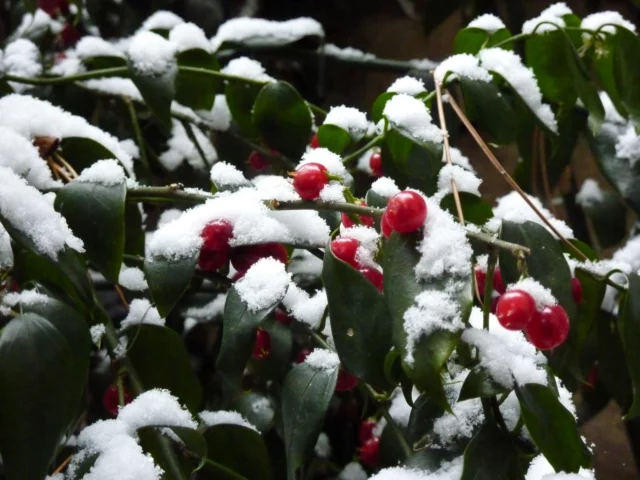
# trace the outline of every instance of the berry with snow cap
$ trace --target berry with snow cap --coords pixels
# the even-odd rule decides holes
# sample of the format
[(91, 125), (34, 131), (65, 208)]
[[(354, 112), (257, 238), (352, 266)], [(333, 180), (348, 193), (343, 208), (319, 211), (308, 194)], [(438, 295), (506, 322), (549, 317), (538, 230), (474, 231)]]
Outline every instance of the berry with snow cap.
[(294, 188), (300, 197), (305, 200), (314, 200), (318, 198), (322, 190), (329, 182), (329, 178), (327, 169), (325, 166), (318, 163), (308, 163), (303, 165), (294, 173), (293, 184)]
[(331, 251), (335, 257), (352, 266), (357, 269), (359, 265), (356, 259), (356, 255), (360, 242), (354, 238), (340, 237), (332, 241), (330, 245)]
[(374, 176), (377, 177), (382, 177), (384, 174), (382, 168), (382, 155), (378, 152), (374, 152), (371, 156), (369, 160), (369, 165), (371, 169)]
[(379, 458), (379, 453), (380, 439), (375, 437), (371, 437), (360, 449), (360, 460), (363, 465), (368, 468), (373, 470), (377, 467)]
[(214, 271), (224, 266), (228, 260), (228, 253), (230, 249), (229, 242), (233, 235), (233, 227), (227, 222), (223, 220), (216, 220), (207, 224), (202, 231), (200, 235), (203, 240), (198, 261), (199, 268), (205, 271)]
[(559, 346), (567, 339), (570, 327), (569, 320), (566, 312), (562, 306), (558, 305), (545, 306), (541, 311), (535, 314), (525, 329), (527, 337), (532, 344), (537, 348), (541, 350), (550, 350)]
[(230, 259), (233, 266), (238, 272), (245, 272), (255, 263), (262, 258), (271, 257), (281, 262), (286, 264), (288, 260), (288, 254), (286, 249), (282, 244), (276, 243), (267, 243), (258, 245), (246, 246), (234, 248), (231, 253)]
[(503, 327), (509, 330), (513, 330), (518, 331), (524, 329), (529, 323), (535, 314), (536, 310), (535, 302), (532, 296), (526, 292), (521, 290), (509, 290), (500, 297), (496, 305), (496, 315), (498, 320)]
[(405, 190), (397, 194), (390, 199), (385, 210), (386, 220), (391, 229), (403, 233), (410, 233), (415, 231), (423, 225), (426, 219), (427, 213), (427, 206), (425, 200), (418, 192), (410, 190)]
[(361, 422), (359, 429), (359, 440), (361, 445), (363, 445), (372, 438), (374, 437), (373, 432), (377, 424), (376, 420), (370, 419), (366, 419)]

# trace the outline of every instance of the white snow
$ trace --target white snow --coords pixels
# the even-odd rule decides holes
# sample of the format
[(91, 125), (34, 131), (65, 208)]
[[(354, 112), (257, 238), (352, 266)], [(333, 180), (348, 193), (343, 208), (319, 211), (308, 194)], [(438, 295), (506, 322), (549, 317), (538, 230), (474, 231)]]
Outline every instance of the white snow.
[(307, 275), (315, 277), (319, 277), (321, 275), (323, 264), (322, 260), (304, 249), (296, 249), (292, 254), (287, 269), (293, 275)]
[(393, 179), (389, 177), (381, 177), (372, 183), (371, 187), (372, 191), (384, 198), (390, 198), (400, 192), (400, 190)]
[(143, 324), (148, 324), (161, 326), (165, 325), (165, 319), (160, 317), (157, 309), (151, 305), (147, 299), (134, 299), (129, 306), (129, 312), (126, 318), (121, 323), (121, 329), (125, 329), (133, 325)]
[(145, 454), (142, 449), (132, 437), (122, 435), (113, 441), (105, 451), (100, 455), (91, 469), (83, 478), (83, 480), (109, 480), (115, 478), (122, 480), (160, 480), (163, 474), (163, 470), (154, 464), (154, 461), (150, 454)]
[(128, 56), (132, 63), (134, 69), (140, 73), (154, 76), (161, 75), (176, 67), (174, 58), (176, 46), (175, 44), (167, 40), (160, 35), (149, 31), (141, 31), (135, 35), (132, 39), (127, 52)]
[(438, 177), (438, 195), (443, 196), (453, 192), (452, 181), (455, 181), (458, 191), (470, 193), (477, 196), (480, 196), (479, 186), (482, 182), (481, 178), (476, 177), (475, 174), (457, 165), (445, 165), (440, 171)]
[(211, 45), (202, 29), (193, 23), (180, 23), (172, 28), (169, 35), (169, 41), (174, 43), (176, 46), (176, 50), (178, 53), (194, 49), (199, 49), (211, 53)]
[(282, 302), (289, 314), (297, 320), (306, 324), (315, 329), (319, 326), (328, 304), (327, 298), (325, 290), (321, 290), (317, 292), (312, 296), (293, 283), (289, 287), (287, 293)]
[(93, 36), (85, 36), (79, 40), (75, 48), (75, 53), (80, 59), (84, 59), (94, 57), (115, 57), (124, 58), (124, 54), (113, 44), (99, 37)]
[(591, 178), (587, 178), (583, 183), (580, 190), (576, 196), (576, 202), (582, 206), (587, 207), (602, 202), (604, 198), (603, 193), (597, 181)]
[(107, 77), (105, 78), (89, 79), (82, 84), (89, 89), (115, 96), (123, 96), (139, 102), (143, 101), (142, 96), (132, 80), (128, 78), (116, 77)]
[[(493, 210), (494, 216), (487, 224), (487, 228), (496, 231), (500, 228), (501, 220), (504, 220), (519, 224), (528, 221), (534, 222), (548, 229), (551, 234), (555, 236), (525, 201), (517, 192), (512, 192), (496, 200), (498, 201)], [(560, 234), (566, 238), (574, 238), (573, 232), (569, 226), (561, 220), (554, 218), (550, 211), (543, 207), (541, 202), (536, 197), (528, 196), (530, 200), (542, 214)]]
[(30, 37), (37, 38), (47, 30), (54, 34), (60, 33), (64, 28), (62, 23), (54, 19), (42, 9), (38, 8), (34, 14), (29, 13), (25, 13), (22, 18), (20, 23), (14, 32), (12, 33), (11, 38), (24, 37)]
[(623, 134), (619, 135), (615, 145), (616, 157), (629, 160), (631, 168), (634, 168), (637, 163), (640, 159), (640, 136), (637, 134), (633, 125), (629, 124)]
[(363, 468), (359, 463), (354, 461), (347, 464), (339, 474), (338, 476), (338, 480), (367, 480), (367, 474)]
[(35, 305), (42, 305), (50, 302), (51, 298), (44, 294), (42, 294), (35, 290), (24, 290), (20, 292), (10, 292), (5, 294), (2, 300), (3, 304), (10, 307), (14, 307), (19, 304), (24, 306)]
[(335, 352), (325, 349), (316, 348), (307, 356), (304, 363), (317, 370), (334, 370), (341, 364), (338, 356)]
[(426, 91), (423, 80), (413, 77), (409, 76), (405, 76), (395, 80), (393, 84), (387, 89), (387, 93), (388, 92), (400, 93), (415, 96)]
[[(205, 166), (197, 148), (189, 137), (182, 122), (174, 119), (172, 122), (172, 127), (171, 136), (167, 143), (168, 149), (159, 156), (159, 160), (167, 170), (172, 171), (178, 168), (182, 162), (186, 160), (193, 168), (200, 170), (204, 170)], [(216, 150), (208, 136), (204, 134), (200, 128), (192, 125), (192, 128), (195, 138), (209, 163), (213, 163), (218, 158)]]
[[(451, 162), (455, 165), (457, 165), (475, 174), (475, 169), (471, 165), (469, 159), (458, 149), (454, 147), (450, 147)], [(442, 163), (446, 163), (447, 162), (446, 158), (443, 151)]]
[(605, 122), (613, 123), (618, 124), (626, 124), (626, 121), (620, 114), (616, 109), (611, 99), (608, 94), (604, 91), (600, 91), (599, 96), (605, 111)]
[(302, 200), (300, 197), (295, 191), (291, 182), (287, 179), (279, 175), (261, 175), (253, 178), (251, 181), (256, 189), (261, 199), (266, 200), (277, 200), (282, 202)]
[(335, 58), (348, 61), (367, 61), (374, 60), (377, 58), (374, 54), (365, 52), (361, 50), (351, 47), (339, 47), (334, 44), (326, 43), (323, 48), (324, 55)]
[(222, 131), (227, 131), (231, 124), (231, 114), (224, 94), (216, 94), (213, 107), (210, 112), (198, 111), (198, 113), (207, 123), (213, 130)]
[(483, 14), (477, 17), (468, 24), (466, 28), (477, 28), (488, 32), (493, 33), (497, 31), (506, 27), (502, 20), (498, 17), (492, 14), (488, 13), (487, 14)]
[(432, 122), (431, 116), (425, 104), (421, 101), (409, 95), (403, 94), (397, 94), (387, 101), (383, 113), (393, 127), (413, 138), (425, 142), (442, 143), (442, 131), (436, 126)]
[(0, 167), (0, 216), (14, 228), (32, 241), (37, 252), (56, 260), (60, 252), (64, 250), (67, 246), (79, 252), (84, 252), (83, 242), (73, 235), (64, 218), (53, 207), (52, 202), (24, 180), (16, 175), (13, 171), (5, 167)]
[(616, 26), (624, 28), (632, 32), (636, 31), (635, 25), (624, 18), (619, 12), (613, 11), (605, 11), (591, 14), (582, 19), (581, 28), (584, 29), (594, 31), (599, 31), (611, 34), (616, 34)]
[(14, 171), (18, 176), (22, 177), (32, 186), (39, 189), (47, 189), (62, 185), (60, 182), (53, 180), (51, 172), (46, 163), (40, 156), (37, 148), (28, 140), (11, 129), (0, 125), (0, 166), (6, 167)]
[(9, 235), (0, 223), (0, 271), (9, 269), (13, 267), (14, 259), (13, 253), (11, 245), (11, 240)]
[(443, 462), (438, 469), (438, 470), (428, 473), (423, 470), (414, 469), (407, 467), (394, 467), (382, 469), (368, 480), (460, 480), (463, 468), (463, 458), (461, 455), (450, 462)]
[(133, 139), (125, 139), (119, 141), (120, 147), (129, 155), (133, 158), (136, 159), (140, 158), (140, 150), (138, 146)]
[(131, 157), (121, 148), (117, 138), (90, 124), (82, 117), (73, 115), (50, 103), (50, 102), (25, 95), (11, 94), (0, 99), (0, 125), (11, 129), (31, 141), (34, 137), (49, 136), (62, 139), (72, 137), (85, 137), (94, 140), (112, 152), (124, 166), (130, 176), (133, 172), (133, 163)]
[(201, 420), (208, 428), (216, 425), (225, 424), (236, 425), (251, 429), (252, 431), (258, 432), (255, 426), (251, 424), (248, 420), (239, 413), (234, 411), (206, 411), (206, 410), (199, 413), (198, 415)]
[(434, 78), (437, 83), (442, 84), (446, 77), (449, 82), (460, 78), (461, 77), (471, 80), (489, 82), (493, 80), (486, 68), (481, 67), (477, 57), (469, 54), (457, 54), (447, 58), (438, 65), (434, 72)]
[(120, 184), (125, 181), (125, 175), (124, 171), (118, 162), (113, 159), (104, 159), (96, 162), (89, 167), (84, 169), (75, 181), (82, 183), (88, 183), (99, 184), (105, 186), (112, 186)]
[(349, 175), (342, 161), (340, 156), (325, 148), (318, 148), (309, 150), (303, 154), (302, 159), (296, 168), (297, 169), (306, 164), (311, 163), (317, 163), (326, 167), (328, 172), (333, 175), (338, 176), (345, 180), (349, 177)]
[[(2, 63), (4, 73), (20, 77), (37, 77), (42, 73), (43, 69), (40, 60), (40, 53), (38, 48), (32, 41), (21, 38), (11, 42), (5, 47), (4, 56)], [(33, 88), (29, 85), (15, 82), (8, 82), (15, 91), (20, 92)]]
[(311, 18), (304, 17), (283, 21), (273, 21), (259, 18), (239, 17), (227, 21), (219, 26), (216, 34), (210, 41), (215, 52), (226, 42), (251, 46), (279, 46), (288, 44), (309, 36), (324, 38), (324, 31), (321, 24)]
[(578, 474), (567, 474), (562, 472), (556, 473), (554, 469), (542, 453), (531, 460), (530, 465), (525, 477), (525, 480), (595, 480), (595, 473), (591, 470), (581, 468)]
[(317, 456), (321, 458), (328, 458), (331, 454), (331, 447), (328, 435), (324, 432), (321, 432), (318, 437), (316, 444), (314, 447), (314, 451)]
[(513, 388), (515, 382), (521, 386), (528, 383), (547, 384), (547, 375), (545, 370), (546, 358), (531, 345), (522, 332), (508, 330), (501, 327), (495, 315), (490, 314), (489, 321), (489, 330), (483, 330), (483, 318), (482, 311), (477, 307), (473, 307), (469, 320), (472, 327), (465, 330), (462, 335), (462, 341), (477, 348), (479, 353), (480, 363), (497, 383), (509, 389)]
[(143, 291), (148, 289), (148, 285), (143, 272), (139, 267), (129, 267), (123, 264), (120, 271), (118, 283), (125, 288), (131, 291)]
[(213, 182), (218, 188), (235, 187), (248, 184), (247, 180), (241, 172), (233, 165), (222, 161), (214, 164), (210, 172), (210, 177)]
[(172, 208), (164, 211), (160, 214), (157, 224), (158, 228), (168, 223), (173, 220), (178, 218), (183, 212), (178, 209)]
[(438, 64), (439, 63), (427, 58), (423, 58), (419, 59), (412, 59), (407, 62), (415, 69), (427, 72), (432, 70), (437, 67)]
[(345, 202), (344, 190), (344, 186), (338, 183), (333, 183), (325, 185), (325, 186), (320, 193), (319, 199), (324, 202)]
[(332, 107), (325, 118), (323, 124), (338, 126), (349, 133), (353, 141), (357, 142), (367, 133), (368, 127), (368, 122), (365, 113), (355, 108), (343, 105)]
[(522, 29), (522, 34), (541, 34), (563, 28), (566, 26), (563, 16), (572, 13), (571, 9), (564, 3), (556, 3), (541, 12), (539, 16), (524, 22)]
[(537, 310), (542, 310), (544, 307), (549, 306), (556, 305), (557, 301), (550, 290), (542, 285), (533, 278), (529, 277), (518, 281), (514, 284), (510, 284), (506, 290), (520, 290), (529, 294), (534, 300)]
[(374, 268), (379, 268), (375, 261), (375, 257), (378, 249), (378, 244), (380, 236), (374, 228), (361, 225), (355, 225), (349, 228), (345, 228), (342, 224), (340, 230), (341, 237), (358, 239), (359, 246), (356, 252), (356, 260), (360, 265), (367, 266)]
[(169, 426), (182, 427), (196, 429), (197, 425), (188, 410), (180, 404), (179, 400), (167, 390), (157, 389), (152, 389), (142, 393), (131, 402), (120, 409), (117, 418), (126, 424), (130, 432), (135, 432), (137, 429), (148, 426)]
[[(395, 423), (402, 427), (407, 427), (409, 422), (412, 408), (407, 402), (401, 389), (398, 387), (392, 392), (391, 401), (389, 408), (389, 414)], [(411, 397), (413, 401), (417, 400), (420, 394), (418, 390), (414, 386), (411, 393)], [(376, 427), (380, 434), (384, 428), (379, 428), (382, 421), (382, 419)], [(385, 422), (383, 426), (387, 426)]]
[(210, 321), (223, 314), (226, 300), (226, 294), (218, 294), (215, 298), (203, 306), (197, 307), (190, 307), (183, 312), (184, 316), (192, 318), (199, 321)]
[(101, 340), (105, 333), (106, 329), (105, 325), (103, 324), (99, 324), (92, 326), (90, 329), (90, 334), (92, 341), (93, 345), (99, 346), (101, 342)]
[(498, 48), (491, 48), (481, 50), (478, 55), (482, 66), (488, 70), (496, 73), (502, 76), (512, 87), (533, 112), (548, 129), (557, 134), (557, 123), (554, 115), (549, 105), (542, 103), (542, 95), (533, 71), (529, 68), (525, 66), (519, 56), (513, 52)]
[(241, 57), (231, 60), (220, 72), (230, 75), (259, 81), (267, 83), (275, 81), (275, 79), (267, 74), (261, 63), (247, 57)]
[(291, 279), (291, 274), (286, 272), (285, 265), (279, 261), (269, 257), (261, 259), (251, 266), (244, 276), (236, 282), (234, 287), (237, 291), (243, 301), (247, 303), (248, 309), (253, 312), (267, 308), (272, 307), (280, 301), (285, 295)]
[(154, 13), (145, 20), (139, 30), (170, 30), (176, 26), (185, 22), (182, 18), (169, 11), (161, 10)]

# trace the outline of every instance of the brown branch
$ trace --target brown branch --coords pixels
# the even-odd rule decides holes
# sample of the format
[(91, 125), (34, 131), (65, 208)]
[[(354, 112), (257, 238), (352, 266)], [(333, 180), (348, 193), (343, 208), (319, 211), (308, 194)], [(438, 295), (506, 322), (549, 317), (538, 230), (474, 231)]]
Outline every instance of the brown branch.
[(541, 173), (544, 191), (547, 202), (551, 211), (554, 216), (557, 216), (557, 211), (553, 203), (553, 197), (549, 182), (548, 174), (547, 169), (545, 149), (545, 141), (543, 132), (540, 130), (538, 138), (539, 142), (539, 161), (541, 168)]
[(72, 458), (72, 455), (69, 455), (56, 469), (53, 473), (56, 474), (61, 473), (64, 469), (70, 462)]
[(122, 303), (125, 307), (128, 311), (129, 309), (129, 305), (123, 292), (119, 285), (115, 284), (114, 288), (118, 295)]

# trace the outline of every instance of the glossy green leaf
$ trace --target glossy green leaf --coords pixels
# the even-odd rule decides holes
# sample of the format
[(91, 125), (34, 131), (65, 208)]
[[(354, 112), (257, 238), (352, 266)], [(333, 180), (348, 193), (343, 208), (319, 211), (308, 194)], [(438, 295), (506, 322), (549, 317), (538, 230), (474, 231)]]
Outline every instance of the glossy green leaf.
[[(484, 225), (489, 219), (493, 218), (493, 214), (491, 206), (482, 198), (467, 192), (459, 192), (459, 196), (465, 221), (471, 223), (478, 225)], [(457, 218), (458, 214), (453, 193), (445, 195), (439, 205)]]
[[(191, 428), (172, 426), (155, 425), (141, 428), (137, 430), (141, 445), (145, 451), (152, 455), (156, 463), (174, 478), (188, 479), (191, 473), (203, 467), (208, 454), (208, 447), (207, 442), (202, 432)], [(178, 448), (188, 450), (188, 456), (198, 458), (188, 458), (179, 454), (172, 456), (178, 459), (177, 465), (172, 459), (168, 458), (167, 450), (173, 442)], [(180, 441), (180, 443), (164, 434), (163, 430), (170, 430)]]
[(230, 409), (239, 413), (245, 418), (261, 432), (264, 433), (271, 427), (274, 421), (274, 406), (269, 397), (261, 393), (255, 392), (247, 392), (239, 397), (231, 404)]
[[(503, 221), (500, 237), (503, 240), (531, 248), (531, 254), (527, 256), (526, 263), (529, 275), (546, 287), (550, 289), (558, 301), (565, 309), (571, 319), (575, 311), (575, 305), (572, 298), (571, 289), (571, 273), (559, 243), (542, 225), (528, 221), (517, 223)], [(509, 251), (501, 250), (499, 256), (500, 267), (505, 284), (516, 282), (520, 276), (516, 259)]]
[(415, 450), (419, 450), (431, 444), (437, 436), (433, 430), (433, 426), (436, 420), (445, 414), (445, 410), (436, 404), (426, 393), (417, 398), (412, 408), (407, 429), (407, 434), (408, 440)]
[(344, 150), (351, 142), (351, 137), (347, 131), (338, 126), (330, 124), (323, 124), (318, 128), (317, 135), (320, 146), (328, 149), (337, 154), (341, 154)]
[(623, 412), (627, 412), (633, 401), (633, 391), (629, 369), (626, 358), (617, 317), (606, 312), (601, 312), (596, 325), (597, 345), (597, 356), (599, 377)]
[(465, 451), (463, 469), (461, 480), (524, 480), (524, 473), (519, 463), (518, 450), (515, 439), (507, 433), (500, 430), (494, 425), (484, 425), (480, 431), (470, 441)]
[[(249, 480), (271, 480), (272, 474), (268, 451), (262, 436), (251, 428), (230, 424), (219, 424), (205, 429), (204, 434), (208, 448), (208, 459)], [(205, 478), (238, 480), (238, 476), (228, 476), (228, 472), (207, 463), (202, 473), (209, 473), (213, 475)]]
[[(494, 33), (483, 29), (472, 27), (466, 27), (457, 32), (454, 42), (454, 53), (458, 54), (465, 53), (473, 55), (477, 54), (482, 48), (489, 48), (511, 37), (509, 30), (505, 28), (498, 29)], [(509, 48), (506, 44), (504, 48)]]
[(383, 117), (383, 112), (387, 102), (390, 99), (397, 93), (393, 92), (384, 92), (377, 97), (372, 106), (371, 115), (373, 122), (377, 124)]
[(627, 275), (628, 283), (627, 287), (628, 291), (624, 295), (622, 299), (619, 316), (619, 328), (628, 368), (630, 375), (633, 392), (633, 401), (626, 414), (627, 419), (637, 417), (640, 413), (640, 350), (638, 347), (638, 341), (640, 338), (640, 276), (632, 273)]
[[(403, 369), (419, 389), (433, 398), (437, 405), (446, 410), (450, 409), (445, 393), (441, 375), (443, 367), (459, 341), (461, 332), (454, 333), (446, 330), (437, 330), (420, 338), (415, 345), (414, 363), (410, 365), (406, 363), (407, 349), (407, 335), (404, 328), (404, 313), (413, 305), (415, 297), (425, 290), (444, 290), (446, 282), (451, 280), (450, 275), (445, 275), (428, 283), (416, 283), (414, 268), (420, 258), (416, 248), (416, 240), (409, 235), (400, 235), (394, 232), (385, 246), (384, 269), (384, 295), (388, 305), (393, 323), (393, 342), (403, 361)], [(472, 305), (471, 266), (467, 277), (460, 278), (455, 292), (450, 292), (460, 308), (462, 321), (466, 321)]]
[(130, 61), (129, 68), (130, 77), (140, 92), (147, 106), (160, 121), (166, 129), (170, 129), (172, 124), (171, 119), (171, 104), (175, 96), (175, 84), (178, 71), (177, 64), (174, 62), (165, 69), (165, 71), (159, 74), (152, 74), (138, 70)]
[(284, 429), (284, 438), (287, 460), (287, 480), (296, 480), (296, 472), (303, 463), (312, 450), (322, 429), (326, 413), (335, 388), (338, 372), (338, 367), (318, 369), (305, 362), (294, 367), (287, 376), (284, 383), (282, 393), (282, 413)]
[(458, 401), (463, 401), (473, 398), (488, 397), (508, 393), (509, 390), (494, 380), (486, 369), (482, 366), (478, 365), (471, 370), (464, 382), (460, 391)]
[(78, 407), (78, 387), (73, 365), (74, 353), (68, 339), (54, 325), (39, 315), (28, 313), (15, 318), (4, 328), (0, 337), (0, 389), (3, 393), (0, 397), (0, 452), (2, 456), (5, 476), (12, 479), (38, 479), (46, 476), (59, 444), (75, 415), (70, 406)]
[(593, 230), (597, 238), (598, 243), (601, 248), (607, 248), (615, 245), (621, 242), (627, 234), (627, 230), (626, 226), (627, 222), (626, 208), (617, 194), (605, 190), (602, 194), (602, 199), (597, 201), (592, 201), (581, 206), (593, 226)]
[(67, 162), (71, 164), (78, 173), (92, 165), (98, 160), (111, 159), (116, 159), (115, 154), (101, 144), (90, 138), (84, 137), (68, 137), (61, 140), (59, 150), (61, 154)]
[(70, 182), (58, 191), (55, 202), (55, 208), (64, 216), (75, 235), (83, 241), (88, 259), (106, 279), (113, 283), (117, 283), (124, 252), (125, 236), (125, 210), (126, 188), (125, 181), (115, 185), (104, 185), (96, 183), (82, 182)]
[(608, 95), (617, 111), (621, 116), (626, 118), (627, 114), (626, 110), (622, 104), (621, 96), (616, 81), (614, 67), (614, 58), (615, 54), (613, 50), (616, 48), (611, 40), (611, 36), (608, 34), (605, 40), (600, 40), (595, 44), (595, 48), (591, 48), (588, 52), (590, 63), (593, 67), (602, 88)]
[(197, 254), (191, 256), (174, 259), (169, 259), (162, 257), (146, 257), (144, 263), (144, 270), (145, 274), (153, 300), (161, 316), (166, 316), (178, 302), (189, 285), (194, 272), (198, 258)]
[(261, 86), (249, 85), (239, 82), (228, 82), (225, 88), (225, 95), (232, 118), (244, 134), (250, 138), (258, 138), (260, 134), (253, 122), (252, 116), (252, 112), (255, 101), (261, 89)]
[(254, 312), (249, 309), (246, 302), (242, 300), (236, 289), (232, 288), (227, 295), (224, 312), (222, 341), (216, 364), (216, 369), (220, 377), (223, 392), (227, 400), (231, 400), (233, 396), (239, 389), (246, 363), (251, 355), (255, 341), (257, 329), (261, 321), (270, 314), (280, 301), (279, 299), (268, 307)]
[(130, 326), (126, 331), (130, 341), (128, 348), (127, 355), (138, 375), (142, 384), (145, 389), (157, 388), (166, 389), (181, 400), (179, 401), (194, 413), (200, 410), (202, 399), (202, 388), (198, 379), (193, 370), (181, 336), (168, 327), (146, 324)]
[(636, 34), (622, 27), (616, 27), (616, 33), (608, 37), (607, 42), (610, 47), (609, 53), (613, 56), (613, 74), (615, 81), (616, 91), (619, 95), (620, 102), (636, 125), (640, 124), (640, 92), (637, 86), (637, 79), (640, 78), (640, 40)]
[(515, 137), (516, 119), (512, 108), (493, 82), (487, 82), (479, 80), (472, 80), (462, 76), (459, 80), (464, 99), (465, 111), (470, 120), (479, 125), (488, 133), (493, 142), (502, 145), (511, 143)]
[[(210, 75), (189, 71), (180, 70), (177, 75), (175, 86), (175, 97), (178, 102), (195, 110), (201, 110), (210, 111), (214, 105), (215, 96), (222, 88), (222, 81), (219, 79)], [(176, 58), (178, 66), (184, 66), (198, 68), (206, 70), (219, 71), (220, 67), (215, 56), (205, 50), (196, 48), (187, 50), (177, 54)]]
[(568, 473), (577, 473), (581, 467), (589, 467), (590, 454), (586, 446), (581, 439), (573, 415), (561, 404), (556, 395), (549, 387), (537, 384), (528, 384), (521, 387), (516, 387), (516, 391), (520, 405), (523, 419), (533, 441), (556, 471), (562, 471)]
[(332, 334), (342, 365), (352, 374), (377, 388), (390, 387), (384, 375), (384, 360), (392, 345), (391, 330), (391, 318), (384, 298), (367, 278), (351, 266), (335, 258), (333, 254), (327, 250), (324, 256), (322, 276), (327, 295)]
[(252, 114), (253, 123), (259, 131), (264, 142), (269, 146), (293, 158), (298, 158), (304, 151), (312, 135), (312, 119), (310, 110), (305, 101), (290, 83), (282, 81), (266, 84), (260, 91), (255, 101)]

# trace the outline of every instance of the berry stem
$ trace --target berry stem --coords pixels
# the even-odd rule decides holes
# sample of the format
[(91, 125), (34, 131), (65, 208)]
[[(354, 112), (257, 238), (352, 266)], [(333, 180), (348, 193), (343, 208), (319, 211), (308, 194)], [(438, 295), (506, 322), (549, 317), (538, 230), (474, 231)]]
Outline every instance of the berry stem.
[(366, 144), (354, 152), (350, 154), (345, 156), (342, 160), (343, 164), (347, 165), (348, 164), (359, 158), (368, 150), (376, 146), (382, 142), (385, 138), (384, 133), (380, 135), (375, 137), (370, 141)]

